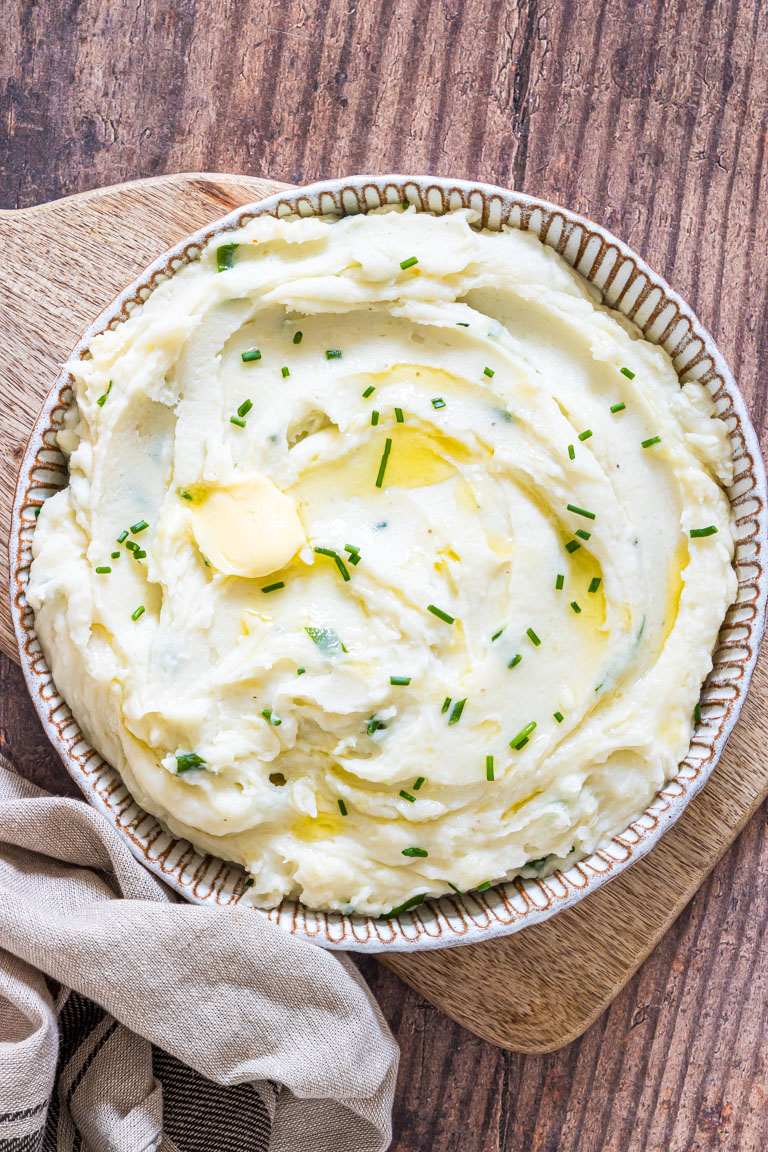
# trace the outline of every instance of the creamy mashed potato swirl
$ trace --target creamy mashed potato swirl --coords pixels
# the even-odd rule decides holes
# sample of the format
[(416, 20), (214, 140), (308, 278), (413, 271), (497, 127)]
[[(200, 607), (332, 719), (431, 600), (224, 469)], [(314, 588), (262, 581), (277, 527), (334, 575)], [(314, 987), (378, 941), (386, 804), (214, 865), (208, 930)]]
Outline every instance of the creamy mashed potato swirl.
[(199, 259), (159, 286), (126, 322), (92, 340), (89, 358), (71, 363), (77, 397), (60, 438), (70, 462), (71, 485), (45, 502), (37, 524), (28, 597), (55, 681), (91, 743), (119, 770), (137, 801), (201, 849), (244, 864), (253, 879), (249, 898), (266, 907), (293, 896), (313, 907), (376, 914), (438, 894), (577, 860), (637, 817), (687, 752), (699, 692), (725, 612), (736, 592), (727, 486), (732, 466), (726, 431), (704, 387), (679, 382), (667, 353), (649, 343), (558, 256), (528, 232), (481, 232), (467, 210), (440, 218), (397, 208), (339, 220), (259, 218), (210, 242)]

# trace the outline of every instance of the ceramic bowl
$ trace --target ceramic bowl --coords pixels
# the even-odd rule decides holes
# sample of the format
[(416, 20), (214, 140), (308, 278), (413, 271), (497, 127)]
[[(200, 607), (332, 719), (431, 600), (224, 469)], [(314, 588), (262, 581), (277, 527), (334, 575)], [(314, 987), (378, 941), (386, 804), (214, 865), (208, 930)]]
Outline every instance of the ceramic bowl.
[[(737, 473), (729, 494), (735, 518), (738, 597), (721, 628), (712, 671), (701, 692), (701, 714), (685, 761), (641, 816), (587, 859), (545, 879), (508, 881), (484, 892), (432, 900), (396, 918), (377, 919), (317, 912), (287, 900), (271, 911), (253, 909), (293, 933), (325, 947), (367, 951), (408, 951), (471, 943), (517, 932), (576, 903), (646, 854), (676, 820), (713, 771), (744, 702), (764, 626), (768, 572), (766, 565), (766, 479), (756, 436), (731, 373), (713, 341), (683, 300), (626, 245), (597, 225), (564, 209), (522, 194), (488, 185), (432, 177), (358, 176), (284, 191), (231, 213), (167, 251), (101, 313), (74, 349), (73, 357), (85, 355), (92, 336), (121, 324), (160, 282), (197, 257), (208, 238), (258, 215), (353, 214), (406, 199), (423, 210), (441, 214), (459, 207), (476, 208), (485, 227), (495, 231), (505, 225), (533, 232), (599, 289), (605, 302), (635, 322), (648, 340), (667, 350), (682, 380), (696, 380), (707, 386), (730, 433)], [(30, 693), (49, 737), (84, 794), (126, 840), (136, 857), (180, 894), (195, 903), (237, 904), (245, 895), (245, 872), (238, 866), (198, 852), (137, 806), (117, 772), (87, 743), (54, 684), (34, 631), (34, 617), (24, 598), (36, 508), (67, 481), (67, 466), (56, 445), (55, 434), (72, 395), (71, 380), (65, 368), (52, 386), (29, 442), (19, 474), (11, 532), (11, 600), (22, 665)]]

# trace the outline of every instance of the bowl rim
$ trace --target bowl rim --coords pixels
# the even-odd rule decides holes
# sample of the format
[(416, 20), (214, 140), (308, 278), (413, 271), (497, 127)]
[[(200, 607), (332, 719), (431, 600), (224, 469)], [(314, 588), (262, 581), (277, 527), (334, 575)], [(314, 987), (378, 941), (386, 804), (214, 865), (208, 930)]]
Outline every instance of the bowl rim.
[[(727, 706), (718, 730), (706, 744), (711, 753), (676, 795), (664, 795), (679, 779), (679, 773), (666, 782), (643, 813), (609, 842), (623, 845), (624, 857), (603, 859), (604, 846), (578, 864), (543, 879), (502, 881), (486, 892), (429, 898), (420, 906), (395, 917), (347, 916), (308, 909), (288, 901), (270, 911), (251, 905), (257, 913), (275, 920), (290, 932), (326, 948), (367, 952), (416, 951), (459, 946), (509, 935), (564, 911), (647, 855), (704, 786), (719, 761), (746, 698), (766, 623), (768, 568), (759, 562), (768, 545), (768, 498), (765, 469), (758, 439), (736, 381), (716, 343), (685, 300), (626, 243), (593, 220), (542, 198), (483, 182), (425, 175), (360, 175), (284, 188), (259, 201), (244, 204), (194, 232), (158, 256), (108, 303), (83, 332), (50, 388), (27, 442), (16, 481), (9, 539), (11, 612), (27, 689), (49, 739), (87, 800), (102, 812), (123, 837), (135, 857), (174, 890), (192, 903), (239, 903), (244, 891), (225, 893), (215, 887), (183, 878), (185, 865), (166, 866), (169, 853), (153, 854), (113, 805), (115, 784), (106, 793), (76, 758), (61, 725), (68, 721), (87, 751), (86, 765), (93, 756), (118, 780), (129, 797), (119, 775), (88, 745), (56, 690), (36, 638), (23, 592), (25, 530), (31, 539), (31, 526), (23, 518), (40, 451), (69, 382), (69, 364), (84, 354), (93, 336), (127, 317), (143, 291), (148, 295), (162, 281), (198, 257), (189, 253), (258, 215), (289, 215), (291, 202), (299, 215), (323, 215), (322, 196), (336, 197), (340, 215), (358, 214), (379, 205), (366, 202), (371, 188), (382, 203), (396, 203), (407, 186), (417, 189), (424, 211), (432, 211), (429, 196), (435, 190), (441, 199), (440, 215), (463, 205), (450, 203), (453, 196), (481, 200), (484, 228), (494, 200), (513, 214), (518, 206), (521, 220), (539, 213), (563, 220), (564, 227), (582, 230), (582, 243), (595, 237), (627, 261), (666, 304), (671, 302), (712, 365), (706, 376), (719, 379), (735, 414), (753, 484), (748, 494), (759, 506), (747, 519), (756, 524), (749, 538), (755, 545), (757, 574), (750, 582), (756, 589), (741, 668), (735, 697)], [(230, 872), (243, 872), (240, 866), (190, 850), (191, 856)], [(513, 917), (505, 920), (494, 913), (494, 896), (507, 907), (517, 898)], [(130, 796), (128, 808), (163, 830), (162, 822), (144, 813)], [(183, 850), (186, 843), (165, 830), (165, 839)], [(653, 825), (637, 834), (637, 826), (651, 812)], [(537, 887), (546, 899), (541, 905), (530, 894)], [(344, 195), (350, 191), (357, 204), (345, 208)], [(386, 923), (393, 930), (387, 939), (379, 929)], [(582, 258), (566, 260), (577, 272)], [(667, 807), (652, 811), (663, 796)], [(637, 836), (635, 842), (621, 840), (630, 833)], [(367, 926), (367, 935), (356, 933), (361, 924)], [(618, 310), (599, 290), (606, 305)], [(387, 199), (393, 188), (401, 195)], [(719, 637), (714, 654), (723, 648)], [(570, 875), (580, 873), (581, 883)]]

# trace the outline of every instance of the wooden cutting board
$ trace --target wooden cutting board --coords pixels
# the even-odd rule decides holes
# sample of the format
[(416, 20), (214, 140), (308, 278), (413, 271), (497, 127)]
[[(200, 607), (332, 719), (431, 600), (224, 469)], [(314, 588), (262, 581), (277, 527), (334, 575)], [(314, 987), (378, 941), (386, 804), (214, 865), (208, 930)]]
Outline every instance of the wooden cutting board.
[[(417, 954), (392, 954), (381, 961), (451, 1017), (493, 1043), (518, 1051), (540, 1053), (558, 1048), (581, 1034), (604, 1010), (670, 926), (768, 792), (768, 653), (764, 648), (741, 719), (710, 782), (651, 854), (581, 903), (541, 925), (490, 943)], [(39, 407), (73, 344), (97, 313), (156, 256), (181, 238), (238, 205), (263, 198), (285, 185), (246, 176), (186, 174), (144, 180), (99, 190), (29, 209), (0, 212), (0, 378), (3, 388), (3, 416), (0, 425), (0, 450), (5, 461), (0, 478), (0, 525), (6, 538), (16, 472)], [(0, 601), (0, 646), (12, 659), (18, 659), (5, 593)], [(0, 553), (3, 588), (8, 588), (8, 560), (4, 547)]]

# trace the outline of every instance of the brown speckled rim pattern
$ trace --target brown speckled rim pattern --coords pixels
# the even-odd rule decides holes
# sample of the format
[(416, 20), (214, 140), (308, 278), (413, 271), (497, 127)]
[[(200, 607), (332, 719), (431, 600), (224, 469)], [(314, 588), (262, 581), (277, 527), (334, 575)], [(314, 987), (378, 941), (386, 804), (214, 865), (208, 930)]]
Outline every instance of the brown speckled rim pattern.
[[(644, 856), (679, 816), (713, 771), (743, 705), (765, 624), (768, 572), (765, 561), (768, 540), (766, 479), (758, 442), (733, 376), (711, 338), (682, 299), (627, 246), (599, 226), (567, 210), (529, 196), (492, 186), (442, 178), (393, 175), (338, 179), (283, 192), (238, 209), (177, 245), (154, 262), (100, 314), (74, 349), (71, 359), (85, 357), (92, 337), (121, 323), (158, 285), (185, 264), (198, 258), (203, 245), (215, 234), (238, 227), (257, 215), (353, 214), (406, 199), (423, 210), (441, 214), (460, 207), (476, 208), (485, 227), (496, 231), (505, 224), (535, 233), (600, 290), (605, 302), (638, 324), (647, 339), (667, 349), (681, 378), (706, 384), (728, 429), (735, 459), (735, 480), (730, 491), (737, 541), (738, 597), (721, 628), (712, 671), (701, 692), (701, 713), (686, 760), (641, 816), (590, 857), (543, 880), (510, 880), (484, 892), (431, 900), (397, 918), (382, 919), (317, 912), (287, 900), (271, 911), (255, 909), (292, 933), (323, 946), (369, 952), (419, 950), (476, 942), (513, 933), (567, 908)], [(10, 540), (11, 604), (24, 675), (46, 732), (87, 799), (121, 832), (136, 857), (180, 894), (196, 903), (236, 904), (245, 897), (245, 872), (238, 866), (198, 852), (187, 841), (178, 839), (135, 803), (118, 773), (88, 745), (54, 684), (34, 631), (34, 616), (25, 599), (36, 507), (67, 482), (67, 467), (54, 438), (72, 395), (72, 380), (65, 366), (53, 385), (34, 428), (21, 465), (14, 504)]]

